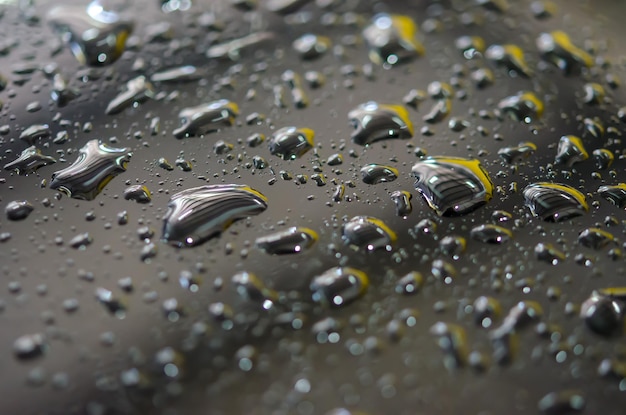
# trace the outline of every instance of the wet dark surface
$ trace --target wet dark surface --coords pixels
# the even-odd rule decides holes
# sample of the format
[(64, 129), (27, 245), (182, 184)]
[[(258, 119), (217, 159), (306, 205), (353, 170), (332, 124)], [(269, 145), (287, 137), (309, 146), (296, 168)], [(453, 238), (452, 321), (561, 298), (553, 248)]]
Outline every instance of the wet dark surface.
[[(196, 2), (186, 11), (187, 2), (102, 2), (122, 14), (123, 25), (102, 24), (99, 30), (112, 30), (116, 41), (77, 57), (98, 66), (83, 67), (49, 24), (54, 1), (0, 3), (0, 143), (2, 149), (0, 243), (0, 391), (0, 412), (10, 414), (323, 414), (338, 408), (373, 414), (623, 413), (626, 370), (623, 236), (626, 175), (622, 141), (626, 48), (623, 43), (626, 4), (618, 1), (555, 1), (541, 8), (529, 1), (513, 1), (501, 12), (502, 1), (322, 1)], [(179, 247), (162, 240), (169, 200), (180, 191), (207, 185), (245, 185), (267, 197), (267, 208), (241, 220), (222, 202), (210, 219), (190, 218), (225, 231), (194, 247)], [(350, 112), (369, 102), (403, 107), (414, 130), (411, 138), (404, 127), (354, 142)], [(438, 197), (441, 216), (425, 201), (419, 189), (442, 190), (433, 182), (416, 189), (413, 166), (431, 156), (461, 159), (480, 170), (436, 176), (446, 185)], [(403, 17), (387, 45), (378, 46), (362, 33), (381, 13), (401, 13), (420, 26), (411, 43), (401, 42), (413, 30)], [(179, 131), (181, 110), (225, 99), (237, 106), (203, 120), (197, 131)], [(272, 255), (254, 242), (295, 226), (309, 229), (301, 250), (295, 238), (285, 242), (288, 255)], [(82, 170), (71, 167), (91, 139), (121, 150), (122, 160), (106, 152)], [(396, 179), (364, 181), (362, 170), (372, 164), (398, 171)], [(277, 152), (275, 132), (291, 126), (313, 132), (282, 143)], [(372, 218), (365, 229), (345, 236), (345, 224), (358, 215)], [(316, 50), (291, 43), (308, 32), (320, 36)], [(537, 184), (555, 192), (530, 200), (526, 190)], [(75, 33), (90, 19), (55, 14), (55, 20), (71, 19)], [(303, 3), (297, 14), (283, 15), (281, 3)], [(457, 203), (478, 195), (480, 203), (467, 210)], [(562, 30), (576, 47), (549, 42), (562, 39)], [(121, 40), (128, 21), (134, 21), (132, 36)], [(460, 36), (481, 36), (482, 42), (458, 42)], [(404, 119), (374, 125), (402, 126)], [(511, 44), (504, 52), (487, 47)], [(60, 188), (61, 180), (80, 191)], [(564, 135), (580, 138), (561, 144)], [(12, 164), (21, 154), (28, 162)], [(86, 2), (72, 12), (84, 13)]]

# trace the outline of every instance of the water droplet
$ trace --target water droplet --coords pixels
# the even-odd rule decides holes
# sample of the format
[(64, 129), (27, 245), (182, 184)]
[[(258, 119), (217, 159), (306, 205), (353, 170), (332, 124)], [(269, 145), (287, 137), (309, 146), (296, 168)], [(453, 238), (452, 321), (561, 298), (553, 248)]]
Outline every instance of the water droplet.
[(93, 200), (115, 176), (125, 171), (132, 154), (128, 148), (114, 148), (95, 140), (91, 140), (79, 150), (79, 157), (72, 165), (53, 174), (50, 188), (61, 191), (74, 199)]
[(473, 228), (470, 233), (471, 237), (474, 239), (484, 243), (496, 244), (500, 244), (505, 243), (512, 239), (513, 235), (511, 231), (503, 227), (491, 224), (483, 224), (485, 225), (480, 225)]
[(560, 139), (555, 159), (555, 163), (559, 164), (563, 164), (568, 167), (572, 167), (576, 163), (586, 160), (589, 156), (583, 145), (582, 140), (578, 137), (571, 135), (564, 136)]
[(296, 52), (300, 54), (301, 58), (306, 59), (314, 59), (320, 57), (330, 49), (331, 45), (331, 40), (327, 37), (308, 33), (303, 35), (295, 40), (293, 43), (293, 47)]
[(187, 189), (172, 196), (168, 205), (168, 210), (164, 218), (163, 239), (179, 247), (197, 245), (207, 240), (226, 229), (233, 222), (263, 212), (267, 207), (267, 197), (246, 185), (210, 185)]
[(439, 244), (439, 246), (443, 254), (447, 255), (455, 259), (459, 259), (461, 254), (465, 251), (466, 247), (466, 239), (460, 236), (449, 235), (442, 238)]
[(92, 66), (102, 66), (111, 64), (121, 56), (125, 48), (126, 41), (133, 29), (133, 22), (122, 19), (116, 12), (104, 10), (99, 1), (92, 1), (86, 6), (58, 6), (50, 10), (47, 17), (50, 23), (61, 32), (68, 37), (71, 51), (80, 63)]
[(299, 227), (292, 227), (286, 230), (278, 232), (265, 236), (256, 239), (255, 243), (258, 248), (263, 250), (270, 254), (275, 255), (292, 254), (301, 253), (312, 247), (318, 239), (317, 233), (309, 228)]
[(431, 271), (434, 277), (443, 282), (444, 284), (449, 285), (453, 283), (457, 276), (457, 272), (455, 268), (451, 263), (439, 259), (436, 260), (431, 263)]
[(342, 229), (342, 237), (346, 243), (371, 251), (382, 249), (389, 251), (397, 238), (396, 234), (383, 222), (377, 218), (365, 216), (356, 216), (345, 223)]
[(606, 95), (606, 93), (603, 86), (597, 83), (586, 83), (583, 87), (584, 91), (583, 102), (589, 105), (597, 105), (602, 103)]
[(615, 299), (609, 296), (603, 295), (595, 290), (588, 299), (583, 302), (580, 312), (580, 317), (583, 318), (587, 326), (594, 332), (601, 335), (608, 336), (622, 332), (624, 327), (624, 314), (623, 305)]
[(412, 211), (412, 202), (411, 204), (412, 195), (409, 191), (397, 190), (391, 193), (391, 198), (395, 205), (396, 211), (396, 215), (402, 217), (407, 217)]
[(464, 57), (467, 59), (472, 59), (483, 54), (485, 51), (485, 42), (483, 38), (478, 36), (461, 36), (455, 40), (455, 45), (458, 50), (462, 52)]
[(402, 294), (409, 295), (415, 294), (421, 290), (423, 283), (423, 278), (422, 274), (416, 271), (412, 271), (397, 280), (395, 290), (398, 294)]
[(13, 350), (17, 358), (22, 359), (29, 359), (40, 356), (44, 353), (46, 346), (46, 341), (44, 335), (39, 333), (36, 334), (24, 335), (16, 339), (13, 345)]
[(366, 292), (369, 285), (369, 280), (366, 274), (359, 270), (348, 267), (335, 267), (314, 278), (310, 284), (313, 300), (320, 303), (339, 307), (347, 304), (359, 298)]
[(539, 400), (538, 405), (538, 409), (543, 413), (549, 415), (569, 415), (582, 412), (586, 405), (586, 400), (583, 393), (581, 391), (573, 390), (566, 390), (562, 391), (549, 393)]
[(506, 162), (510, 164), (515, 164), (527, 159), (537, 150), (537, 146), (531, 142), (524, 142), (515, 147), (508, 147), (502, 148), (498, 150), (498, 155)]
[(149, 79), (153, 82), (187, 82), (196, 80), (202, 78), (202, 73), (195, 66), (191, 65), (185, 65), (160, 71), (153, 74)]
[(440, 216), (447, 216), (462, 215), (470, 212), (487, 203), (492, 197), (493, 185), (487, 173), (478, 160), (447, 157), (431, 157), (420, 161), (413, 166), (412, 171), (417, 180), (415, 184), (416, 188), (424, 198), (430, 207)]
[(493, 61), (506, 68), (509, 72), (513, 71), (518, 75), (522, 77), (528, 78), (532, 76), (532, 71), (526, 62), (524, 54), (522, 50), (519, 46), (512, 44), (506, 44), (504, 45), (492, 45), (487, 49), (485, 54), (486, 58)]
[(523, 190), (526, 205), (530, 210), (533, 215), (538, 217), (545, 221), (558, 222), (580, 216), (587, 212), (589, 208), (584, 195), (572, 187), (562, 184), (548, 183), (544, 182), (542, 183), (535, 183), (528, 186)]
[(451, 111), (452, 101), (449, 99), (439, 99), (433, 106), (427, 114), (423, 116), (423, 120), (428, 123), (433, 124), (439, 123), (445, 119), (449, 115)]
[(488, 328), (492, 326), (495, 320), (499, 319), (502, 313), (502, 309), (499, 301), (492, 297), (484, 296), (480, 296), (473, 302), (474, 316), (476, 324), (484, 328)]
[(273, 39), (274, 35), (270, 32), (256, 32), (242, 37), (224, 42), (219, 44), (213, 45), (207, 49), (205, 55), (209, 58), (228, 58), (234, 60), (238, 59), (241, 50), (257, 45), (265, 41)]
[(115, 296), (112, 291), (108, 290), (104, 288), (98, 288), (95, 293), (96, 297), (101, 304), (112, 314), (116, 316), (117, 318), (122, 319), (126, 316), (126, 306), (117, 298)]
[(554, 265), (564, 261), (566, 257), (566, 255), (554, 246), (548, 243), (538, 243), (535, 247), (535, 254), (537, 259), (548, 263)]
[(380, 64), (394, 65), (411, 60), (424, 53), (424, 48), (422, 44), (418, 42), (416, 38), (417, 30), (417, 25), (410, 17), (402, 15), (392, 15), (384, 13), (380, 13), (373, 17), (371, 24), (366, 27), (363, 31), (363, 35), (368, 45), (370, 51), (369, 54), (370, 59), (373, 63)]
[(178, 138), (201, 135), (210, 132), (219, 130), (222, 126), (232, 126), (239, 112), (238, 105), (225, 99), (222, 99), (193, 107), (186, 108), (180, 111), (179, 116), (181, 126), (172, 132)]
[(579, 234), (578, 238), (578, 242), (582, 245), (586, 247), (598, 250), (603, 248), (612, 243), (616, 241), (614, 237), (611, 233), (595, 227), (591, 227), (584, 230)]
[(31, 203), (26, 200), (16, 200), (8, 203), (5, 208), (5, 213), (8, 219), (12, 221), (18, 221), (26, 219), (30, 215), (34, 209), (34, 207)]
[(148, 99), (155, 97), (156, 93), (154, 88), (150, 82), (143, 76), (139, 76), (130, 80), (126, 84), (126, 90), (122, 92), (112, 99), (105, 110), (105, 113), (111, 115), (117, 114), (132, 105), (143, 102)]
[(19, 139), (25, 141), (28, 145), (33, 145), (36, 140), (50, 137), (52, 133), (48, 124), (35, 124), (30, 126), (20, 133)]
[(275, 291), (267, 287), (256, 274), (244, 271), (236, 274), (230, 279), (239, 294), (245, 298), (262, 303), (264, 308), (267, 309), (271, 308), (278, 300), (278, 293)]
[(500, 101), (497, 107), (504, 112), (508, 113), (514, 119), (528, 124), (535, 121), (542, 116), (544, 108), (544, 103), (532, 92), (526, 91), (522, 91), (514, 95), (505, 98)]
[(301, 157), (313, 147), (314, 143), (314, 131), (308, 128), (298, 128), (294, 126), (282, 128), (275, 132), (269, 140), (269, 145), (270, 153), (280, 157), (284, 160), (292, 160)]
[(581, 68), (585, 67), (587, 68), (593, 66), (593, 58), (588, 53), (572, 44), (568, 35), (561, 31), (554, 31), (549, 33), (543, 33), (537, 38), (536, 43), (538, 49), (544, 59), (553, 64), (563, 71), (566, 75), (579, 72)]
[(352, 134), (351, 138), (355, 144), (364, 145), (368, 145), (380, 140), (397, 138), (402, 139), (407, 139), (413, 137), (413, 126), (409, 118), (408, 111), (402, 105), (384, 105), (373, 101), (369, 101), (360, 105), (349, 112), (348, 117), (352, 125), (355, 129)]
[(615, 158), (614, 154), (610, 150), (603, 148), (599, 149), (595, 149), (592, 154), (595, 164), (598, 169), (603, 170), (608, 169), (612, 164)]
[(585, 129), (585, 132), (592, 136), (596, 138), (600, 138), (605, 134), (605, 129), (602, 123), (599, 119), (586, 118), (582, 121)]
[(598, 194), (604, 198), (609, 201), (614, 205), (620, 208), (626, 208), (626, 183), (620, 183), (616, 185), (606, 185), (598, 187)]
[(151, 198), (151, 193), (147, 187), (143, 185), (131, 185), (124, 190), (124, 200), (131, 200), (143, 204), (150, 203), (152, 199)]
[(465, 330), (460, 326), (456, 324), (441, 322), (436, 322), (430, 329), (430, 333), (437, 338), (437, 342), (444, 355), (444, 365), (449, 369), (453, 369), (466, 366), (469, 352), (469, 347)]
[(27, 175), (34, 172), (44, 166), (55, 163), (57, 161), (52, 157), (41, 154), (41, 151), (34, 146), (32, 146), (24, 150), (23, 150), (18, 158), (4, 166), (4, 169), (10, 171), (14, 171), (20, 175)]
[(398, 170), (390, 166), (372, 163), (365, 166), (361, 169), (361, 177), (363, 182), (367, 184), (376, 184), (390, 182), (395, 181), (398, 177)]
[(77, 235), (72, 238), (69, 242), (69, 246), (75, 249), (83, 249), (89, 245), (93, 242), (93, 239), (89, 233), (85, 232)]

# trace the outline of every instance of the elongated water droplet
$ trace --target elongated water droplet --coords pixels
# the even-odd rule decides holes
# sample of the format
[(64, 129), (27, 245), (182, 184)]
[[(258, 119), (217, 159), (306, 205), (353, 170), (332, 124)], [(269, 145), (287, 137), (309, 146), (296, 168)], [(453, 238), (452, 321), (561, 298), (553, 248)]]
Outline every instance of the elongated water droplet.
[(559, 184), (542, 182), (529, 185), (523, 191), (526, 205), (530, 210), (533, 215), (538, 217), (545, 221), (558, 222), (573, 218), (582, 215), (588, 211), (588, 205), (583, 194), (571, 187), (563, 184)]
[(469, 349), (465, 330), (460, 326), (455, 324), (438, 322), (430, 328), (430, 333), (437, 338), (437, 342), (444, 355), (444, 364), (448, 369), (452, 369), (464, 366), (467, 364)]
[(33, 145), (36, 140), (50, 137), (52, 133), (50, 128), (48, 124), (35, 124), (30, 126), (20, 133), (19, 139), (24, 141), (30, 145)]
[(32, 146), (24, 150), (23, 150), (18, 158), (4, 166), (4, 170), (13, 171), (20, 175), (27, 175), (34, 172), (44, 166), (55, 163), (57, 161), (52, 157), (41, 154), (41, 151), (34, 146)]
[(132, 154), (128, 148), (114, 148), (95, 140), (91, 140), (79, 150), (80, 154), (77, 160), (70, 166), (53, 174), (50, 188), (61, 191), (74, 199), (93, 200), (115, 176), (125, 171)]
[(598, 194), (604, 198), (609, 201), (614, 205), (620, 208), (626, 208), (626, 183), (620, 183), (616, 185), (606, 185), (598, 187)]
[(34, 209), (34, 207), (31, 203), (26, 200), (16, 200), (8, 203), (5, 208), (5, 213), (8, 219), (12, 221), (18, 221), (26, 219), (30, 215)]
[(537, 146), (531, 142), (524, 142), (515, 147), (506, 147), (498, 150), (498, 155), (509, 164), (513, 164), (517, 163), (526, 159), (532, 155), (537, 150)]
[(397, 169), (393, 168), (394, 167), (378, 164), (369, 164), (361, 168), (361, 177), (363, 182), (367, 184), (377, 184), (382, 183), (391, 182), (397, 179), (399, 174)]
[(232, 126), (239, 112), (237, 104), (227, 100), (223, 99), (183, 109), (179, 114), (181, 126), (172, 132), (178, 138), (201, 135), (209, 132), (216, 131), (225, 126)]
[(397, 238), (396, 234), (381, 220), (373, 217), (363, 216), (356, 216), (346, 223), (342, 229), (342, 237), (346, 243), (371, 251), (382, 249), (389, 251)]
[(286, 230), (274, 233), (263, 237), (257, 238), (255, 242), (256, 246), (270, 254), (276, 255), (291, 254), (295, 254), (304, 252), (313, 246), (318, 239), (317, 233), (310, 229), (302, 227), (292, 227)]
[(538, 409), (543, 413), (547, 415), (565, 415), (567, 414), (582, 413), (586, 405), (586, 400), (583, 393), (581, 391), (573, 390), (565, 390), (557, 392), (551, 392), (540, 399), (537, 405)]
[(376, 141), (396, 138), (405, 139), (413, 137), (413, 126), (409, 118), (408, 111), (402, 105), (384, 105), (373, 101), (369, 101), (360, 105), (349, 112), (348, 117), (351, 123), (355, 129), (352, 134), (351, 138), (355, 144), (364, 145), (368, 145)]
[(368, 45), (370, 51), (369, 54), (370, 59), (373, 63), (380, 64), (394, 65), (411, 60), (424, 53), (424, 48), (422, 44), (418, 42), (416, 38), (417, 30), (417, 25), (410, 17), (402, 15), (393, 15), (382, 13), (373, 17), (371, 24), (366, 27), (363, 31), (363, 35)]
[(487, 203), (492, 198), (493, 190), (493, 185), (487, 173), (478, 160), (447, 157), (432, 157), (418, 162), (413, 166), (412, 171), (417, 180), (415, 184), (416, 188), (424, 198), (430, 207), (440, 216), (453, 216), (468, 213)]
[(202, 73), (195, 66), (191, 65), (185, 65), (160, 71), (151, 75), (150, 80), (153, 82), (161, 82), (165, 83), (170, 82), (187, 82), (197, 80), (202, 77)]
[(154, 97), (156, 93), (151, 83), (143, 76), (140, 76), (130, 80), (126, 84), (126, 90), (115, 97), (108, 105), (104, 113), (111, 115), (116, 114), (136, 103), (144, 102), (146, 100)]
[(92, 66), (104, 66), (113, 63), (121, 56), (124, 51), (127, 38), (131, 34), (134, 25), (132, 21), (122, 19), (116, 12), (104, 10), (99, 1), (93, 1), (86, 6), (57, 6), (48, 13), (48, 19), (51, 24), (69, 38), (70, 49), (80, 63)]
[(313, 300), (320, 303), (337, 307), (345, 305), (359, 298), (366, 292), (369, 285), (369, 279), (365, 273), (359, 270), (348, 267), (336, 267), (330, 269), (313, 279), (310, 285)]
[(219, 44), (213, 45), (207, 49), (205, 54), (209, 58), (229, 58), (233, 60), (238, 59), (241, 50), (254, 46), (274, 38), (274, 34), (270, 32), (256, 32), (242, 37)]
[(168, 205), (168, 210), (164, 218), (163, 233), (163, 240), (180, 247), (198, 245), (226, 229), (234, 221), (263, 212), (267, 207), (267, 198), (256, 190), (244, 185), (229, 184), (231, 185), (210, 185), (187, 189), (172, 196)]
[(537, 38), (536, 43), (538, 49), (541, 54), (543, 59), (553, 64), (563, 71), (566, 75), (578, 72), (584, 67), (591, 67), (593, 64), (593, 58), (588, 53), (572, 44), (568, 35), (561, 31), (554, 31), (549, 33), (543, 33)]

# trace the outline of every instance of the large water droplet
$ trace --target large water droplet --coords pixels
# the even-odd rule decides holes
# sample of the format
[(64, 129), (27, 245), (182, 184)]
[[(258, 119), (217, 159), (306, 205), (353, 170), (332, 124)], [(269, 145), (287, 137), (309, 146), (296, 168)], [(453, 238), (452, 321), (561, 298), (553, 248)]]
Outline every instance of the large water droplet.
[(588, 211), (588, 206), (584, 195), (572, 187), (562, 184), (548, 183), (545, 182), (541, 183), (535, 183), (528, 186), (523, 190), (526, 205), (530, 210), (532, 214), (546, 221), (558, 222), (582, 215)]
[(53, 174), (50, 188), (58, 190), (73, 198), (87, 200), (93, 200), (115, 176), (125, 171), (132, 154), (128, 148), (113, 148), (96, 140), (92, 140), (79, 150), (79, 157), (72, 165)]
[(379, 249), (391, 250), (393, 244), (397, 238), (396, 234), (383, 222), (379, 219), (365, 216), (356, 216), (346, 223), (342, 229), (342, 238), (348, 243), (367, 250), (372, 251)]
[(448, 216), (461, 215), (472, 211), (485, 204), (492, 198), (493, 190), (493, 185), (487, 173), (478, 160), (447, 157), (431, 157), (416, 163), (412, 169), (413, 174), (417, 179), (415, 186), (431, 208), (439, 215)]
[(269, 145), (270, 153), (280, 157), (285, 160), (292, 160), (301, 157), (313, 147), (314, 143), (314, 131), (308, 128), (298, 128), (294, 126), (288, 126), (280, 129), (273, 134), (269, 141)]
[(178, 138), (201, 135), (208, 132), (216, 131), (225, 126), (230, 126), (234, 124), (235, 117), (239, 114), (239, 110), (238, 105), (228, 100), (223, 99), (196, 106), (183, 109), (179, 114), (181, 126), (172, 132)]
[(313, 300), (320, 303), (339, 307), (357, 299), (365, 293), (369, 285), (369, 280), (366, 274), (359, 270), (348, 267), (335, 267), (314, 278), (310, 284)]
[(276, 255), (301, 253), (312, 247), (318, 239), (317, 233), (309, 228), (299, 227), (292, 227), (286, 230), (278, 232), (258, 238), (255, 241), (256, 246), (270, 254)]
[(48, 13), (48, 21), (68, 37), (70, 48), (75, 57), (83, 64), (94, 66), (102, 66), (111, 64), (121, 56), (125, 48), (126, 41), (133, 29), (133, 22), (122, 19), (116, 12), (104, 10), (99, 1), (93, 1), (86, 6), (57, 6)]
[(396, 138), (405, 139), (413, 137), (413, 126), (409, 118), (408, 111), (402, 105), (384, 105), (373, 101), (369, 101), (360, 105), (349, 112), (348, 117), (351, 123), (355, 129), (352, 134), (352, 139), (355, 144), (364, 145), (368, 145), (379, 140)]
[(363, 30), (363, 35), (368, 45), (370, 51), (369, 56), (371, 61), (377, 64), (382, 64), (393, 65), (410, 60), (424, 53), (424, 47), (416, 40), (417, 29), (417, 25), (410, 17), (402, 15), (392, 15), (384, 13), (380, 13), (373, 17), (372, 23)]
[(172, 196), (168, 205), (168, 210), (164, 218), (163, 233), (163, 239), (170, 243), (180, 247), (197, 245), (207, 240), (226, 229), (232, 222), (263, 212), (267, 207), (267, 198), (259, 192), (245, 185), (228, 184), (230, 185), (210, 185), (187, 189)]

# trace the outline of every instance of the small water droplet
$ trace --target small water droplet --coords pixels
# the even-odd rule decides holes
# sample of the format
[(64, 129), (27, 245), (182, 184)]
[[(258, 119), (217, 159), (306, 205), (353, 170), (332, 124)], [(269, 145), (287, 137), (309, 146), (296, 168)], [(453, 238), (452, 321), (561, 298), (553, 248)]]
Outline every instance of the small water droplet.
[(382, 249), (389, 251), (397, 238), (396, 234), (383, 222), (377, 218), (365, 216), (356, 216), (349, 220), (342, 228), (342, 237), (346, 243), (371, 251)]
[(397, 169), (390, 166), (372, 163), (365, 166), (361, 169), (361, 177), (363, 182), (367, 184), (375, 184), (391, 182), (397, 179), (399, 174)]
[(256, 239), (255, 243), (258, 248), (263, 250), (272, 255), (294, 254), (304, 252), (313, 246), (318, 239), (317, 233), (310, 229), (302, 227), (291, 227), (289, 229), (261, 237)]
[(314, 278), (310, 284), (313, 300), (320, 303), (338, 307), (343, 306), (359, 298), (366, 292), (369, 285), (369, 280), (367, 276), (364, 272), (350, 267), (335, 267)]

